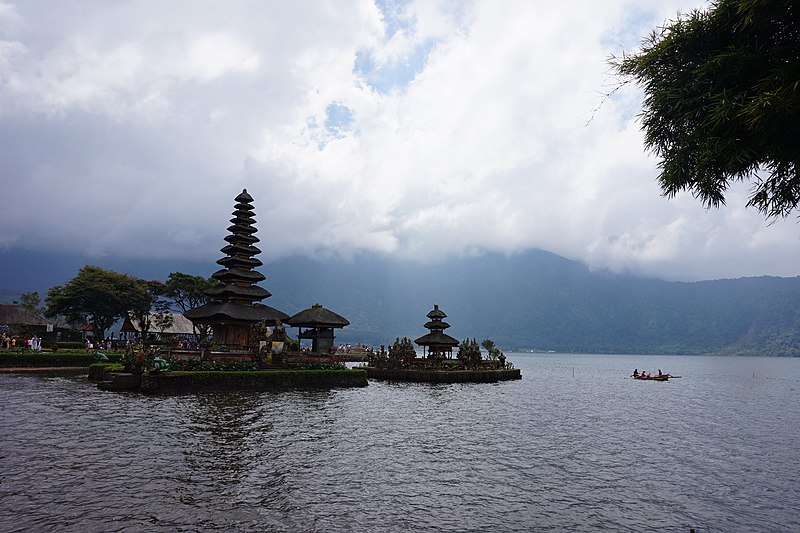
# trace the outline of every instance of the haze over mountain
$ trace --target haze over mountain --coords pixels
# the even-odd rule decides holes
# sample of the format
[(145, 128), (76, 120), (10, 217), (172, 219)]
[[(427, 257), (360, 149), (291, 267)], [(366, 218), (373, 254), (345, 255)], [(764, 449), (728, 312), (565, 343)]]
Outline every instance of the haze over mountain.
[[(320, 261), (297, 257), (268, 263), (259, 269), (268, 279), (260, 284), (274, 295), (263, 302), (291, 314), (318, 302), (348, 318), (352, 324), (337, 335), (340, 342), (363, 342), (374, 345), (386, 344), (398, 336), (418, 337), (425, 333), (426, 313), (437, 303), (448, 315), (449, 333), (458, 338), (491, 338), (505, 349), (532, 349), (576, 352), (645, 353), (745, 353), (761, 355), (800, 355), (800, 278), (761, 277), (694, 282), (672, 282), (590, 269), (585, 265), (540, 250), (509, 256), (496, 254), (429, 265), (396, 261), (366, 253), (347, 261), (340, 259)], [(38, 253), (0, 253), (4, 273), (0, 287), (0, 300), (9, 301), (23, 291), (39, 291), (43, 297), (49, 287), (70, 280), (87, 260), (74, 255), (69, 261)], [(146, 279), (165, 279), (171, 271), (208, 276), (216, 269), (214, 264), (108, 260), (88, 262)]]

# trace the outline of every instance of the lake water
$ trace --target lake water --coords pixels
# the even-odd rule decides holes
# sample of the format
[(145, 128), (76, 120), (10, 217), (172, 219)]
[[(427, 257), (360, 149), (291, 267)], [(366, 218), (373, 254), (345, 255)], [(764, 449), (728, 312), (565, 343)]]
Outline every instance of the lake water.
[[(800, 531), (800, 359), (714, 357), (509, 354), (509, 360), (522, 370), (523, 380), (493, 384), (434, 385), (373, 382), (361, 389), (152, 397), (99, 391), (79, 376), (0, 375), (0, 531), (321, 531), (690, 531)], [(668, 382), (643, 382), (627, 378), (635, 367), (683, 376)]]

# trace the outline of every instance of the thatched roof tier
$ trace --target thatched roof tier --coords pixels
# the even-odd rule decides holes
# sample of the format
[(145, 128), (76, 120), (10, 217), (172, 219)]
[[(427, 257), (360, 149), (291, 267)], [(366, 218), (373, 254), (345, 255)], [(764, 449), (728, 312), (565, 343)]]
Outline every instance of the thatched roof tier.
[(257, 232), (257, 229), (251, 226), (246, 226), (238, 224), (235, 224), (228, 227), (227, 229), (230, 233), (237, 234), (241, 234), (250, 235)]
[(446, 334), (439, 332), (432, 332), (419, 338), (414, 341), (417, 345), (424, 346), (431, 346), (454, 347), (459, 345), (460, 341)]
[(438, 304), (434, 304), (434, 309), (427, 314), (426, 316), (431, 319), (442, 319), (447, 317), (447, 316), (444, 312), (439, 309)]
[(240, 268), (251, 269), (264, 265), (259, 259), (239, 256), (228, 256), (217, 261), (217, 264), (230, 268)]
[(255, 283), (267, 279), (264, 275), (257, 271), (237, 268), (232, 268), (230, 269), (223, 269), (214, 273), (211, 277), (219, 281), (226, 283), (234, 282), (251, 283)]
[(323, 307), (319, 304), (316, 304), (310, 308), (302, 311), (287, 319), (285, 322), (293, 327), (328, 328), (342, 328), (349, 325), (349, 321), (340, 315)]
[(221, 283), (207, 290), (205, 294), (217, 300), (231, 299), (235, 298), (252, 300), (259, 300), (270, 297), (271, 293), (265, 289), (256, 285), (250, 286), (243, 286), (232, 283), (227, 284)]
[(248, 204), (252, 203), (254, 201), (253, 197), (248, 194), (246, 189), (243, 189), (243, 192), (241, 193), (234, 199), (237, 203)]
[(38, 326), (45, 326), (49, 323), (38, 315), (32, 312), (20, 305), (2, 304), (0, 307), (0, 325), (15, 325)]
[(260, 253), (262, 253), (260, 249), (256, 247), (251, 245), (233, 244), (229, 244), (222, 248), (220, 251), (228, 255), (238, 255), (247, 257), (251, 257)]
[[(233, 225), (253, 225), (256, 221), (254, 217), (250, 216), (253, 213), (247, 213), (242, 216), (235, 216), (229, 220)], [(238, 210), (233, 213), (235, 215), (238, 213), (246, 213), (243, 211), (238, 211)]]
[(236, 235), (232, 234), (225, 236), (224, 240), (232, 244), (248, 244), (252, 245), (260, 241), (260, 239), (254, 235), (246, 235), (242, 234)]
[(193, 322), (200, 323), (210, 323), (214, 324), (226, 321), (236, 321), (253, 323), (265, 320), (269, 322), (274, 322), (277, 318), (284, 322), (288, 317), (288, 315), (274, 308), (260, 304), (242, 305), (231, 302), (213, 302), (185, 312), (184, 316)]
[(451, 327), (447, 322), (434, 320), (426, 323), (423, 327), (430, 330), (438, 329), (440, 331)]

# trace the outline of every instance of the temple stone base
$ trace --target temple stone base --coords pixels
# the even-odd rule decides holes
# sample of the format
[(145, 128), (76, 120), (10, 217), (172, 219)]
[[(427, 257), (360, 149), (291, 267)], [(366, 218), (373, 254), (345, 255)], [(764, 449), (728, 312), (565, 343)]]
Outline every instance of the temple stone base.
[(395, 381), (442, 383), (458, 383), (471, 382), (482, 383), (521, 379), (521, 373), (519, 369), (456, 370), (447, 370), (443, 371), (431, 370), (399, 369), (381, 369), (373, 367), (367, 367), (367, 377), (371, 379)]
[(106, 375), (104, 380), (97, 383), (97, 387), (102, 390), (119, 391), (137, 391), (140, 389), (142, 381), (142, 375), (122, 372), (111, 372)]

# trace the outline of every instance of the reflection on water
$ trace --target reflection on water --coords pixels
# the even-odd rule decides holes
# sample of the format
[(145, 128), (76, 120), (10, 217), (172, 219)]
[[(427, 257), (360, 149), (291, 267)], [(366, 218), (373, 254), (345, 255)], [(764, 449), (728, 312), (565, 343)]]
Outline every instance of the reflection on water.
[[(97, 391), (81, 377), (0, 376), (0, 467), (0, 530), (5, 531), (488, 531), (689, 531), (800, 531), (796, 453), (800, 423), (800, 359), (621, 356), (513, 355), (510, 359), (523, 371), (523, 380), (493, 384), (405, 384), (373, 382), (366, 389), (213, 394), (155, 397)], [(664, 383), (626, 379), (634, 367), (658, 368), (684, 377)]]

